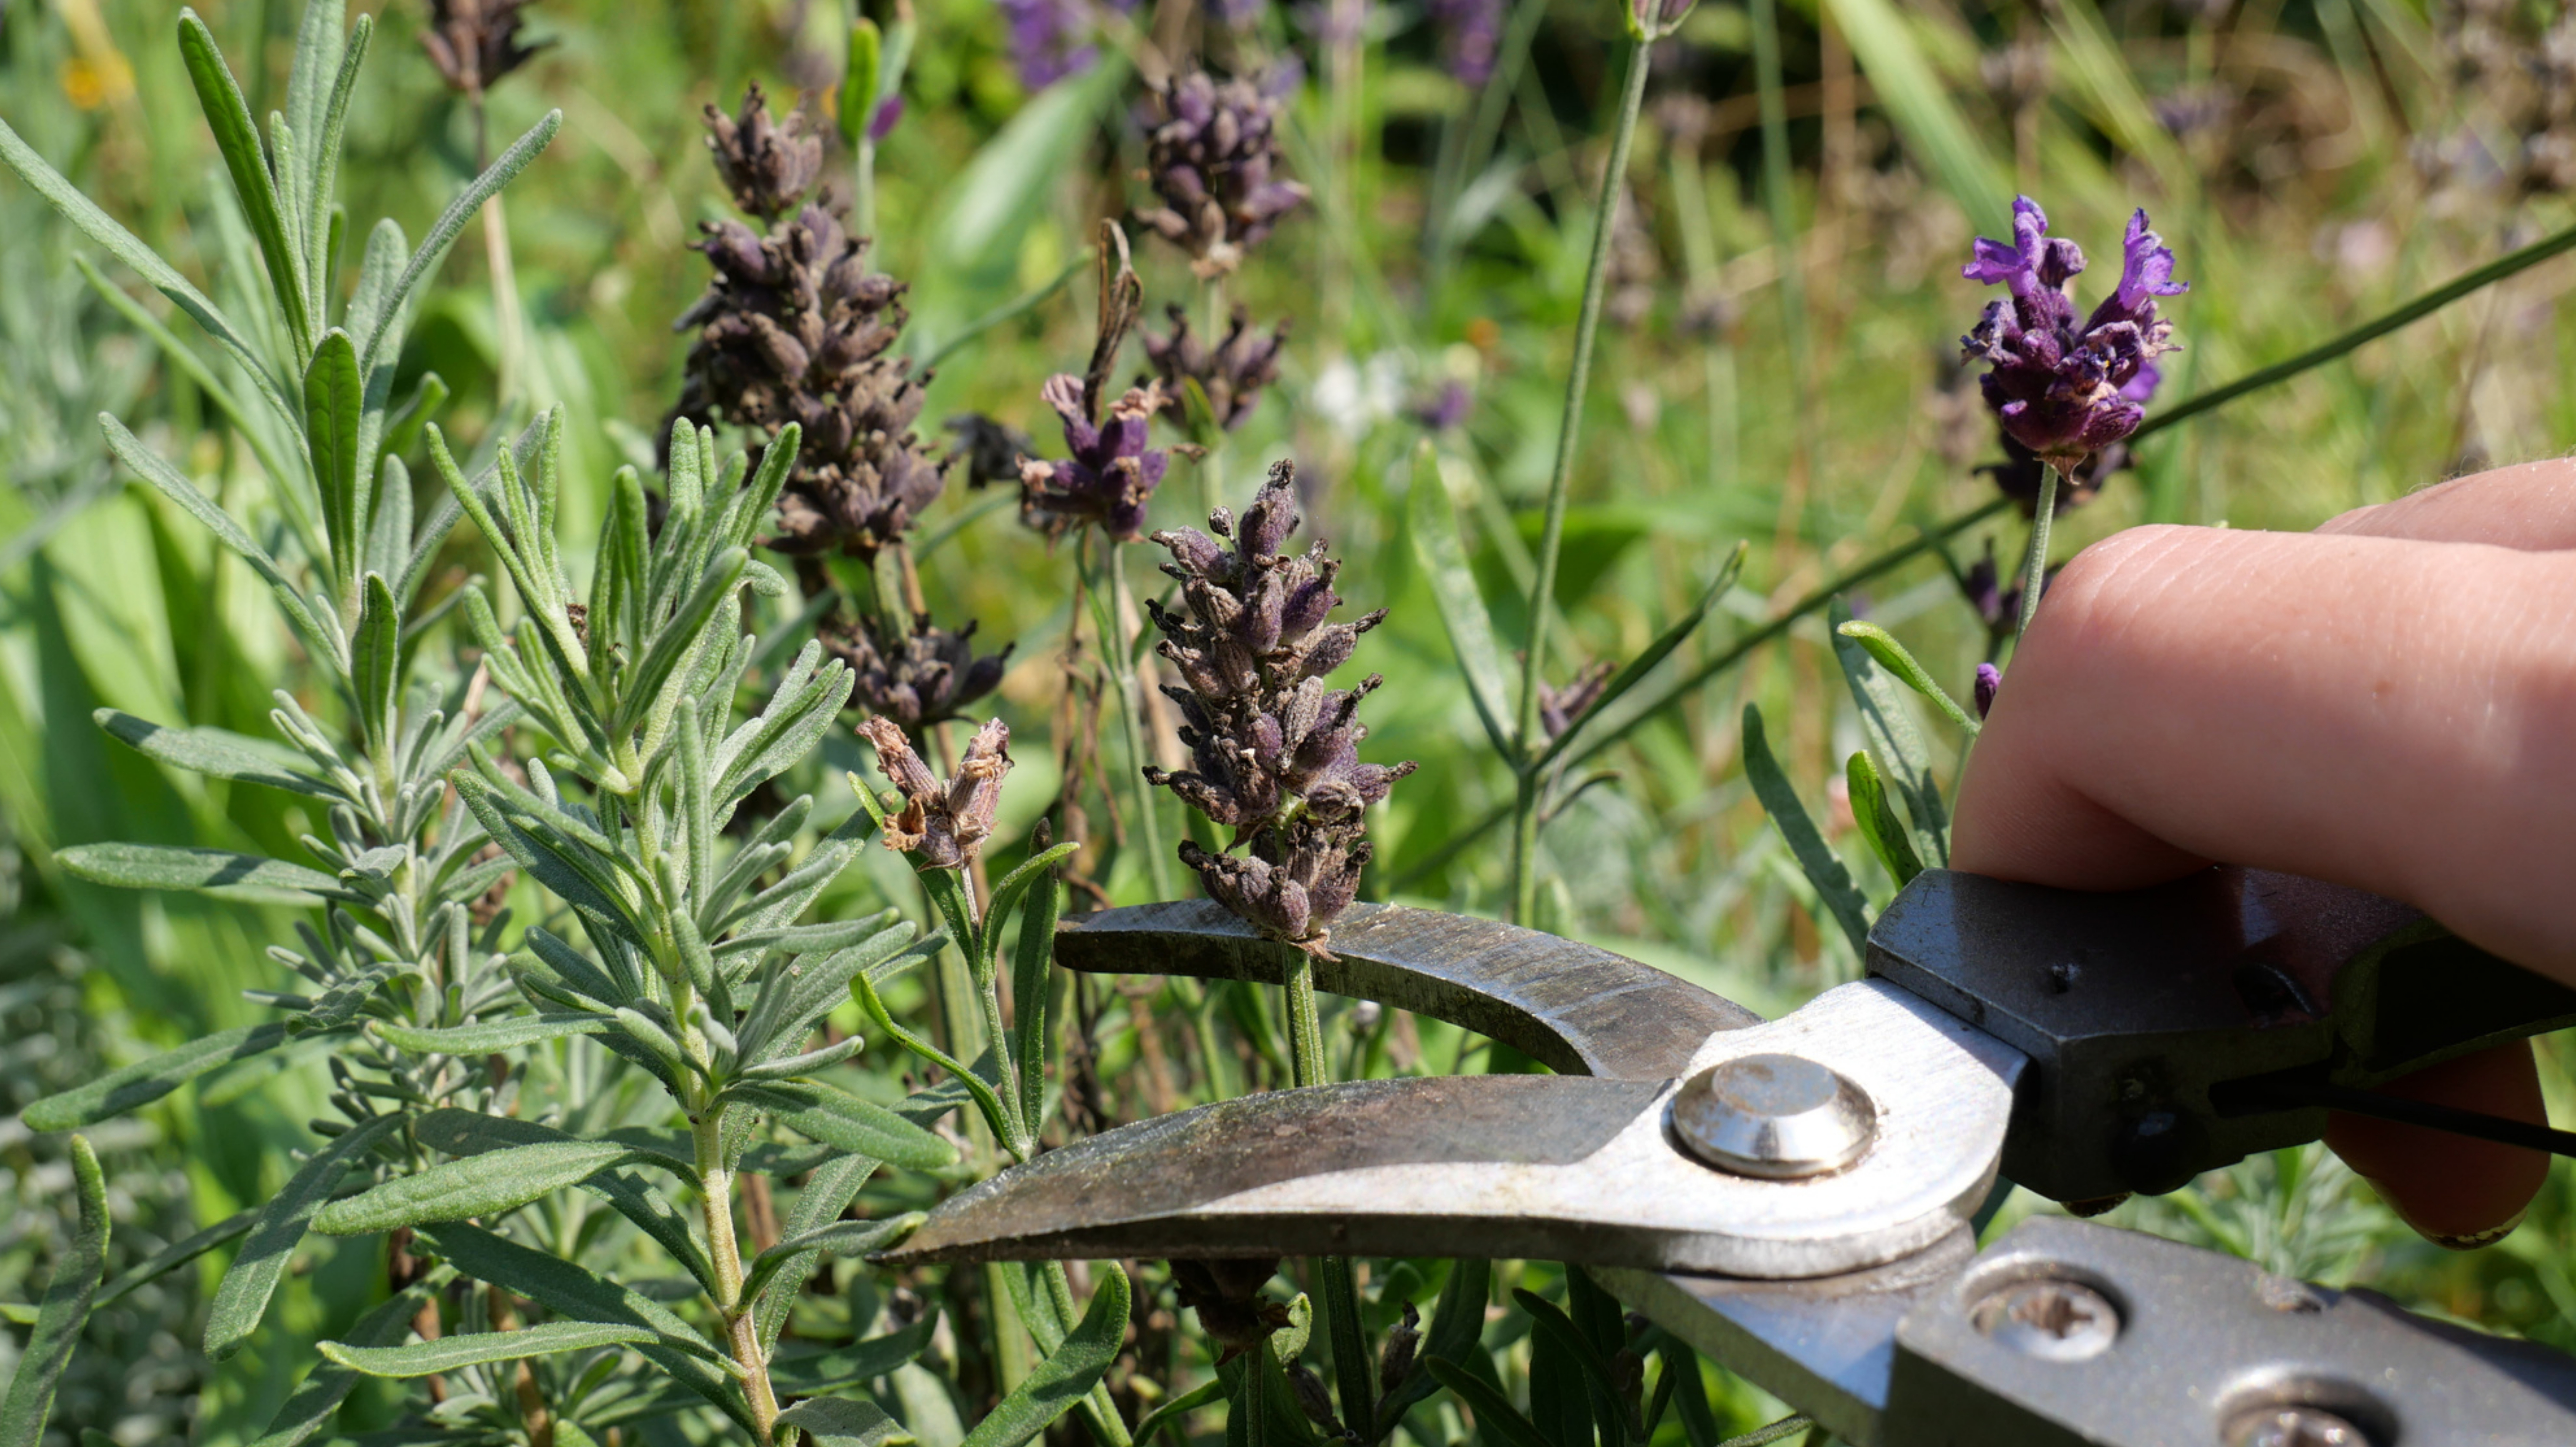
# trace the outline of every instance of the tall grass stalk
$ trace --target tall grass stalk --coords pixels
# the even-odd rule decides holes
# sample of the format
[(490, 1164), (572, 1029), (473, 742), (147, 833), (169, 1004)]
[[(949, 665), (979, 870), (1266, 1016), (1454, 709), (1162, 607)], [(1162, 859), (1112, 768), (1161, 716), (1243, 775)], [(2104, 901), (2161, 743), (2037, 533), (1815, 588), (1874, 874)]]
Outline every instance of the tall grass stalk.
[(1531, 924), (1535, 908), (1535, 856), (1540, 797), (1545, 777), (1531, 764), (1543, 741), (1540, 700), (1550, 614), (1594, 342), (1603, 302), (1616, 216), (1626, 167), (1648, 77), (1650, 40), (1637, 38), (1630, 43), (1625, 80), (1595, 214), (1592, 243), (1533, 582), (1529, 596), (1528, 637), (1518, 704), (1513, 889), (1513, 920)]

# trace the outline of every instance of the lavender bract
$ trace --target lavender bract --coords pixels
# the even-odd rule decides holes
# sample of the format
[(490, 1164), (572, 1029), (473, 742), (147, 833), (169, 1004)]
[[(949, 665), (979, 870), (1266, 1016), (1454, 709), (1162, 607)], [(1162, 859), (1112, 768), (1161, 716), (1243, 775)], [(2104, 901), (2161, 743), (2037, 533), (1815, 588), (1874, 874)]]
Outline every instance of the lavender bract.
[(1129, 390), (1106, 408), (1106, 417), (1094, 420), (1084, 377), (1058, 373), (1043, 385), (1041, 396), (1060, 416), (1069, 457), (1062, 460), (1021, 459), (1023, 521), (1053, 537), (1087, 523), (1096, 523), (1112, 540), (1131, 541), (1140, 536), (1150, 498), (1168, 469), (1168, 452), (1148, 446), (1150, 419), (1167, 401), (1158, 381)]
[(924, 868), (961, 869), (967, 866), (991, 833), (1003, 779), (1013, 764), (1008, 754), (1009, 729), (1001, 719), (992, 719), (977, 732), (960, 761), (954, 780), (941, 781), (914, 752), (903, 730), (888, 718), (868, 719), (860, 729), (877, 750), (879, 768), (902, 798), (902, 808), (887, 819), (883, 837), (887, 847), (899, 853), (917, 854)]
[(1196, 382), (1218, 427), (1231, 431), (1253, 412), (1263, 389), (1277, 381), (1279, 357), (1287, 339), (1287, 323), (1281, 322), (1265, 338), (1250, 331), (1247, 309), (1239, 305), (1232, 309), (1229, 329), (1213, 347), (1193, 332), (1185, 308), (1176, 304), (1168, 308), (1174, 327), (1166, 337), (1145, 333), (1141, 345), (1163, 388), (1174, 397), (1186, 396), (1185, 383)]
[(2070, 472), (2087, 457), (2131, 435), (2143, 419), (2143, 405), (2129, 394), (2159, 354), (2176, 348), (2170, 323), (2157, 314), (2156, 297), (2181, 294), (2188, 286), (2172, 280), (2173, 257), (2139, 210), (2132, 216), (2124, 243), (2124, 268), (2118, 285), (2080, 325), (2066, 286), (2087, 265), (2082, 251), (2071, 241), (2046, 236), (2047, 219), (2034, 200), (2016, 199), (2012, 245), (1979, 237), (1963, 274), (1969, 280), (2006, 286), (2011, 294), (1990, 303), (1978, 324), (1962, 341), (1964, 355), (1990, 363), (1980, 387), (2007, 435), (2062, 472)]
[(1262, 241), (1278, 220), (1308, 199), (1304, 185), (1274, 176), (1279, 157), (1274, 127), (1278, 98), (1242, 76), (1220, 83), (1201, 70), (1168, 81), (1156, 94), (1163, 118), (1150, 135), (1146, 174), (1162, 205), (1139, 214), (1138, 220), (1191, 254), (1195, 271), (1204, 278), (1234, 271), (1245, 249)]
[(1188, 841), (1179, 848), (1211, 897), (1264, 934), (1323, 957), (1331, 923), (1353, 898), (1372, 849), (1365, 837), (1365, 812), (1416, 766), (1362, 764), (1357, 747), (1368, 735), (1355, 709), (1383, 680), (1373, 674), (1351, 690), (1330, 690), (1324, 678), (1350, 658), (1360, 635), (1383, 621), (1383, 609), (1342, 624), (1327, 621), (1340, 599), (1332, 587), (1340, 566), (1318, 542), (1303, 556), (1281, 555), (1277, 548), (1298, 525), (1292, 464), (1278, 463), (1238, 525), (1223, 508), (1210, 515), (1213, 536), (1183, 527), (1154, 535), (1174, 557), (1164, 570), (1182, 584), (1179, 612), (1149, 602), (1149, 612), (1166, 639), (1157, 647), (1183, 681), (1163, 691), (1180, 706), (1193, 768), (1175, 774), (1149, 767), (1145, 775), (1233, 833), (1244, 854), (1209, 852)]

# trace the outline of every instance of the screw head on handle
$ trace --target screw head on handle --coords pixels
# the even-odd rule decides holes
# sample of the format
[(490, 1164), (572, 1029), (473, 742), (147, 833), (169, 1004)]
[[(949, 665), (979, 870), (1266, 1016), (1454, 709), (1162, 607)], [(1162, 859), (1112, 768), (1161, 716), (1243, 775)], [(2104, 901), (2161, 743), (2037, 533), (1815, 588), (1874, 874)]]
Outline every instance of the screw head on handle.
[(2121, 1327), (2117, 1309), (2101, 1292), (2073, 1279), (2038, 1277), (2008, 1282), (1983, 1296), (1970, 1311), (1970, 1320), (1983, 1335), (2023, 1355), (2052, 1362), (2080, 1362), (2100, 1355), (2112, 1345)]
[(1791, 1054), (1756, 1054), (1721, 1062), (1686, 1081), (1671, 1106), (1671, 1123), (1677, 1139), (1700, 1161), (1738, 1175), (1792, 1180), (1846, 1168), (1866, 1154), (1876, 1135), (1876, 1108), (1864, 1092), (1826, 1066)]

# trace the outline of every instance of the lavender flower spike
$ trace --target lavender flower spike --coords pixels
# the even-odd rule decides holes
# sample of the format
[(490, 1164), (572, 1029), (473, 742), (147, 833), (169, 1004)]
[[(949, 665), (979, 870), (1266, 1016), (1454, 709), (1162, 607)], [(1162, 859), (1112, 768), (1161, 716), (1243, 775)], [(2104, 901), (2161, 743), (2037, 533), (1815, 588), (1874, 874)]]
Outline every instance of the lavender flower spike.
[(2074, 242), (2046, 236), (2048, 221), (2038, 204), (2024, 196), (2015, 202), (2013, 244), (1978, 238), (1963, 274), (1967, 279), (2006, 287), (2011, 296), (1991, 301), (1977, 326), (1962, 339), (1964, 356), (1991, 364), (1980, 384), (2006, 435), (2062, 472), (2071, 472), (2089, 456), (2129, 436), (2144, 418), (2140, 398), (2153, 388), (2154, 358), (2177, 347), (2170, 322), (2157, 315), (2156, 298), (2182, 293), (2187, 285), (2172, 280), (2173, 258), (2139, 209), (2128, 225), (2120, 284), (2080, 325), (2066, 287), (2087, 263)]
[(1023, 458), (1020, 463), (1023, 520), (1053, 536), (1085, 523), (1098, 523), (1111, 539), (1130, 542), (1140, 535), (1149, 500), (1168, 468), (1168, 452), (1147, 447), (1149, 418), (1167, 402), (1158, 380), (1130, 390), (1108, 406), (1106, 419), (1095, 422), (1086, 411), (1084, 377), (1058, 373), (1042, 387), (1042, 398), (1060, 414), (1069, 457), (1060, 461)]

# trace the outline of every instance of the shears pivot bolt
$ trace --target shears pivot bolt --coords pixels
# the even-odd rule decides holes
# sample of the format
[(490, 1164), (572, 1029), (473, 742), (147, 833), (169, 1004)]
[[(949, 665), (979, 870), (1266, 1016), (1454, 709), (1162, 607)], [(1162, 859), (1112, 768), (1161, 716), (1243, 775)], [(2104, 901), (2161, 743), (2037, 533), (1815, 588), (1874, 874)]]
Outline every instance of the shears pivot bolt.
[(1672, 1131), (1690, 1153), (1706, 1164), (1739, 1175), (1770, 1179), (1793, 1179), (1819, 1175), (1849, 1166), (1868, 1152), (1877, 1132), (1877, 1110), (1865, 1092), (1824, 1065), (1791, 1054), (1756, 1054), (1724, 1061), (1690, 1078), (1676, 1095), (1671, 1108)]

